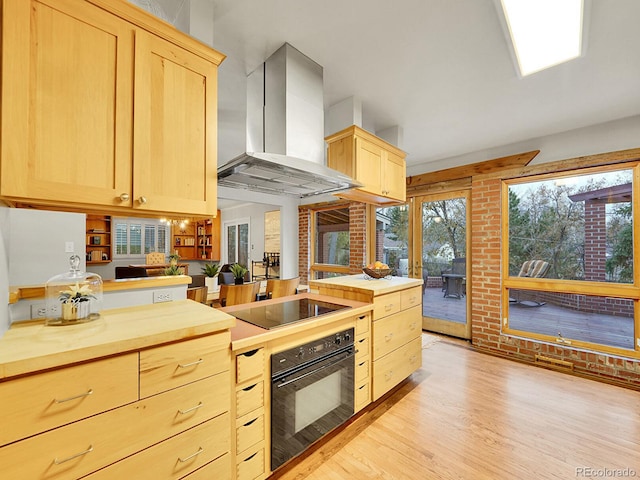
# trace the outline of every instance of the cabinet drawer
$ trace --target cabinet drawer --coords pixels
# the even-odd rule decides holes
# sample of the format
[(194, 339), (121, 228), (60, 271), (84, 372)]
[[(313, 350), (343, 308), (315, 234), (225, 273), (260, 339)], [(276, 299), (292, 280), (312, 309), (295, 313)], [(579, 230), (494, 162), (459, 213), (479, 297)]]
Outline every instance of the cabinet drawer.
[[(31, 479), (52, 478), (79, 478), (173, 436), (227, 411), (228, 407), (230, 384), (228, 375), (220, 374), (213, 377), (90, 417), (85, 419), (0, 448), (0, 462), (3, 478), (27, 478)], [(228, 424), (224, 431), (231, 431)]]
[(265, 429), (263, 408), (256, 412), (254, 412), (237, 420), (236, 425), (236, 452), (242, 452), (254, 445), (264, 440), (265, 436)]
[(232, 473), (231, 456), (230, 454), (226, 454), (185, 477), (188, 480), (231, 480)]
[(400, 382), (416, 370), (421, 367), (421, 338), (419, 337), (397, 349), (380, 359), (373, 362), (373, 400), (375, 401)]
[(365, 380), (369, 377), (369, 369), (370, 361), (368, 356), (363, 359), (357, 359), (355, 363), (355, 383), (358, 384)]
[(259, 348), (237, 355), (236, 358), (236, 383), (242, 383), (250, 379), (263, 376), (265, 367), (264, 358), (264, 348)]
[(356, 349), (356, 360), (366, 356), (369, 356), (370, 350), (370, 335), (365, 335), (361, 337), (356, 337), (354, 345)]
[(246, 414), (263, 406), (264, 402), (264, 383), (261, 381), (244, 388), (236, 391), (236, 417), (238, 418)]
[(374, 323), (373, 328), (373, 359), (374, 361), (412, 340), (419, 337), (421, 332), (421, 312), (420, 306), (416, 306), (409, 309), (384, 318)]
[(27, 437), (137, 400), (138, 354), (132, 353), (76, 366), (61, 369), (8, 381), (0, 384), (0, 410), (2, 414), (2, 428), (0, 428), (0, 445)]
[(418, 286), (419, 287), (414, 287), (401, 291), (401, 310), (405, 310), (412, 307), (422, 303), (422, 287)]
[(239, 460), (237, 464), (237, 480), (252, 480), (257, 478), (264, 474), (265, 472), (264, 462), (265, 456), (264, 446), (261, 446), (258, 450)]
[(230, 360), (230, 334), (227, 332), (145, 350), (140, 352), (140, 397), (144, 398), (221, 372), (229, 370)]
[(229, 452), (230, 445), (229, 436), (229, 415), (226, 413), (182, 433), (130, 457), (88, 476), (86, 480), (109, 480), (117, 478), (128, 479), (173, 479), (180, 478)]
[(374, 298), (374, 303), (373, 318), (374, 322), (386, 316), (399, 312), (401, 309), (401, 291), (375, 297)]
[(363, 315), (356, 318), (355, 327), (355, 334), (356, 336), (364, 334), (369, 332), (370, 326), (369, 328), (370, 322), (370, 316), (369, 314)]
[(354, 409), (356, 412), (358, 411), (370, 403), (370, 385), (368, 381), (367, 383), (357, 386), (355, 390)]

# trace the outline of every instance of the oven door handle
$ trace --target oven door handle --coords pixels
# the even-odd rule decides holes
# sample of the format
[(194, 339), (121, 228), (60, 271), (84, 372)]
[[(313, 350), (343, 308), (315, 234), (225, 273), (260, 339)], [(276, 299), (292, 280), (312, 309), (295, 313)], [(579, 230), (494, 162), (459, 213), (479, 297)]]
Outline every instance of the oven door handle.
[(346, 356), (323, 365), (311, 371), (298, 376), (292, 379), (286, 381), (277, 385), (276, 384), (277, 388), (281, 388), (309, 376), (335, 365), (343, 361), (353, 357), (356, 355), (357, 351), (355, 351), (350, 353)]

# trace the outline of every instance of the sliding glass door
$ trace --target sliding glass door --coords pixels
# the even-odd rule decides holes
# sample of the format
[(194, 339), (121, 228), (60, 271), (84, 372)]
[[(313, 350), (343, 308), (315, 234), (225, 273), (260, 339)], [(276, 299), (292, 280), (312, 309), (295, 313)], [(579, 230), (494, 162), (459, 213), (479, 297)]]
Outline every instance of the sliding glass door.
[(468, 191), (459, 191), (442, 194), (419, 197), (415, 199), (413, 217), (413, 259), (422, 267), (414, 269), (418, 275), (420, 270), (424, 281), (423, 290), (423, 329), (431, 331), (468, 339), (471, 332), (469, 318), (470, 269), (468, 223)]

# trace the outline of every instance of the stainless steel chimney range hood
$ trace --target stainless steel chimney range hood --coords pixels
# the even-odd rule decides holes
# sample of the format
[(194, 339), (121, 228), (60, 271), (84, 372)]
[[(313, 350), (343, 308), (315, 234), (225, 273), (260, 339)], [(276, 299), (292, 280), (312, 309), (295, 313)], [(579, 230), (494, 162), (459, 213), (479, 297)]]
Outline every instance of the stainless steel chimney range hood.
[(278, 154), (247, 152), (237, 157), (218, 169), (218, 185), (233, 188), (240, 188), (272, 194), (296, 196), (300, 198), (327, 193), (332, 193), (363, 186), (346, 175), (322, 165), (296, 158)]
[(218, 185), (231, 188), (238, 188), (279, 195), (289, 195), (302, 198), (326, 193), (336, 193), (363, 185), (324, 164), (324, 115), (322, 67), (291, 46), (285, 43), (258, 68), (247, 77), (247, 151), (218, 168)]

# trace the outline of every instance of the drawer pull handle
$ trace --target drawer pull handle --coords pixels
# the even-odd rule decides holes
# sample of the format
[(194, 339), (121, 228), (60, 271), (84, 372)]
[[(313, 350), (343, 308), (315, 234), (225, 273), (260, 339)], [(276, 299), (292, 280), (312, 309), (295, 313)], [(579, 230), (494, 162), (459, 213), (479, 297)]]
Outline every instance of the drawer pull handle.
[(179, 408), (178, 412), (183, 415), (191, 412), (196, 410), (200, 408), (204, 405), (202, 402), (200, 402), (195, 406), (185, 410), (180, 410)]
[(363, 315), (359, 317), (359, 320), (362, 320), (366, 318), (366, 315)]
[(183, 463), (195, 457), (204, 451), (205, 450), (201, 447), (199, 447), (198, 451), (197, 451), (194, 453), (185, 458), (178, 457), (178, 460)]
[(416, 327), (416, 322), (412, 322), (410, 325), (410, 330), (414, 330)]
[(393, 337), (393, 333), (389, 333), (388, 335), (385, 335), (385, 341), (390, 342)]
[(181, 368), (186, 368), (203, 363), (205, 361), (202, 359), (197, 360), (197, 361), (185, 364), (178, 364), (178, 367)]
[(360, 367), (364, 366), (367, 362), (366, 360), (361, 363), (357, 365)]
[(90, 445), (88, 449), (84, 451), (78, 453), (66, 458), (59, 460), (56, 457), (54, 460), (54, 464), (59, 465), (79, 457), (87, 454), (93, 451), (93, 445)]
[(243, 423), (243, 427), (247, 427), (251, 425), (255, 422), (256, 422), (258, 418), (255, 418), (244, 424)]
[(66, 398), (58, 400), (59, 399), (54, 399), (54, 402), (58, 404), (67, 402), (73, 400), (89, 396), (93, 393), (93, 389), (90, 389), (86, 392), (81, 394)]
[(416, 297), (414, 296), (410, 298), (409, 303), (413, 304), (414, 303), (416, 302)]
[(366, 387), (368, 387), (368, 384), (366, 384), (361, 386), (357, 389), (359, 390), (362, 390)]
[(412, 355), (409, 360), (411, 364), (415, 363), (417, 359), (417, 356), (416, 355)]
[(385, 305), (385, 311), (389, 311), (393, 308), (394, 304), (392, 303), (393, 304), (389, 304)]
[(241, 390), (245, 391), (249, 391), (256, 387), (258, 385), (256, 384), (249, 386)]
[(385, 380), (389, 380), (392, 379), (393, 375), (393, 370), (391, 370), (385, 373)]
[(250, 357), (256, 354), (260, 349), (256, 349), (249, 351), (242, 354), (241, 355), (246, 357)]
[(246, 458), (243, 462), (246, 462), (250, 460), (256, 456), (258, 452), (255, 453)]

